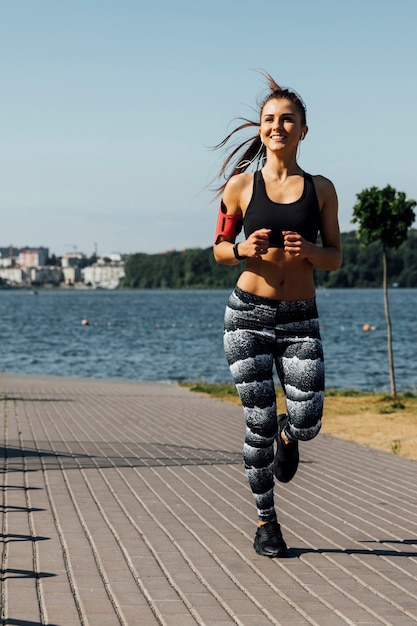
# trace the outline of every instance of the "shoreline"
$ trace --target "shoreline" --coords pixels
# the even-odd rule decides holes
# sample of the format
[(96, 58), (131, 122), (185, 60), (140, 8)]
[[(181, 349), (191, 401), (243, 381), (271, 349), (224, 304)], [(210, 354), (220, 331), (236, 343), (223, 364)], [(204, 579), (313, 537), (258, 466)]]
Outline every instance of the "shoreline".
[[(181, 387), (190, 388), (190, 390), (199, 392), (201, 386), (201, 392), (222, 399), (231, 399), (232, 396), (237, 395), (233, 383), (229, 382), (207, 382), (201, 379), (193, 380), (187, 380), (183, 378), (171, 379), (142, 379), (118, 377), (98, 376), (81, 376), (74, 374), (50, 374), (38, 372), (22, 372), (0, 369), (0, 381), (2, 376), (17, 377), (21, 376), (29, 378), (50, 379), (48, 378), (79, 380), (90, 380), (140, 384), (166, 384), (177, 385)], [(334, 388), (328, 387), (325, 392), (325, 397), (328, 398), (336, 396), (348, 398), (357, 397), (371, 397), (380, 396), (385, 398), (392, 399), (389, 391), (385, 390), (364, 390), (352, 388)], [(397, 393), (397, 398), (409, 397), (417, 399), (417, 391), (413, 391), (406, 389)], [(225, 392), (220, 390), (229, 389), (233, 390)], [(229, 396), (229, 398), (223, 398), (224, 395)], [(278, 395), (281, 391), (277, 389)]]

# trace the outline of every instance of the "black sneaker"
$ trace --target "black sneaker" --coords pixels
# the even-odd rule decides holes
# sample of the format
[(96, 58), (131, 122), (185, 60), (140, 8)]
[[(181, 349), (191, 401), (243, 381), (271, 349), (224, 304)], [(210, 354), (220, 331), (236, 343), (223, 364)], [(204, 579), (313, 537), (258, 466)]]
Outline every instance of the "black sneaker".
[(291, 442), (287, 444), (281, 439), (281, 433), (285, 425), (287, 417), (285, 414), (278, 416), (277, 450), (276, 452), (274, 462), (274, 473), (277, 479), (282, 483), (286, 483), (292, 480), (298, 468), (299, 458), (298, 441)]
[(279, 523), (275, 520), (274, 520), (262, 525), (257, 530), (254, 541), (254, 549), (258, 554), (272, 558), (287, 558), (291, 556), (291, 554), (287, 547), (282, 535)]

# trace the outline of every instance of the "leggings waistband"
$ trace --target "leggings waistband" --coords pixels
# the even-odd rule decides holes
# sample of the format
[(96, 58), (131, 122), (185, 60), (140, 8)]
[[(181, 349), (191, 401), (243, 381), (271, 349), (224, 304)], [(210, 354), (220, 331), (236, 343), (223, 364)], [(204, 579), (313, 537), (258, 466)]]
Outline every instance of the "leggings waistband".
[(236, 286), (233, 292), (237, 299), (247, 304), (251, 304), (257, 306), (265, 306), (274, 309), (278, 309), (290, 311), (299, 311), (300, 309), (306, 312), (311, 310), (311, 317), (317, 317), (316, 297), (300, 300), (285, 300), (273, 299), (257, 295), (243, 290)]

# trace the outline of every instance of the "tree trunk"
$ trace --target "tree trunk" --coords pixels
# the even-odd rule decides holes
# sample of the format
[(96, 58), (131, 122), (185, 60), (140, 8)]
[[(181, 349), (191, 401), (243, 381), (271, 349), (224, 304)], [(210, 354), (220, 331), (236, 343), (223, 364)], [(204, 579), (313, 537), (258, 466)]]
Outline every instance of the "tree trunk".
[(389, 367), (390, 379), (390, 384), (391, 394), (396, 397), (396, 390), (394, 370), (394, 365), (392, 345), (392, 339), (391, 322), (389, 310), (388, 294), (387, 283), (387, 265), (386, 250), (387, 249), (383, 248), (383, 283), (384, 305), (387, 328), (388, 354)]

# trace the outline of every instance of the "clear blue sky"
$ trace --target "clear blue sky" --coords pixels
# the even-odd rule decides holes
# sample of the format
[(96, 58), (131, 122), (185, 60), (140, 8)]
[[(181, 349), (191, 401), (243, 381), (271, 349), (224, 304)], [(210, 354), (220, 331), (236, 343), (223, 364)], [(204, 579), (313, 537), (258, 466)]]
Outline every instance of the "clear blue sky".
[(250, 115), (266, 84), (253, 69), (266, 68), (280, 84), (294, 88), (306, 101), (310, 131), (302, 146), (300, 164), (305, 170), (331, 178), (339, 194), (341, 231), (352, 230), (351, 217), (357, 193), (367, 187), (389, 184), (417, 200), (417, 161), (415, 121), (417, 110), (417, 2), (413, 0), (349, 0), (342, 3), (335, 0), (267, 0), (259, 2), (244, 0), (152, 0), (0, 0), (0, 172), (1, 246), (46, 246), (57, 255), (76, 249), (90, 254), (97, 243), (98, 252), (155, 252), (175, 248), (208, 247), (212, 243), (218, 205), (208, 187), (219, 166), (219, 155), (207, 149), (225, 136), (234, 117)]

